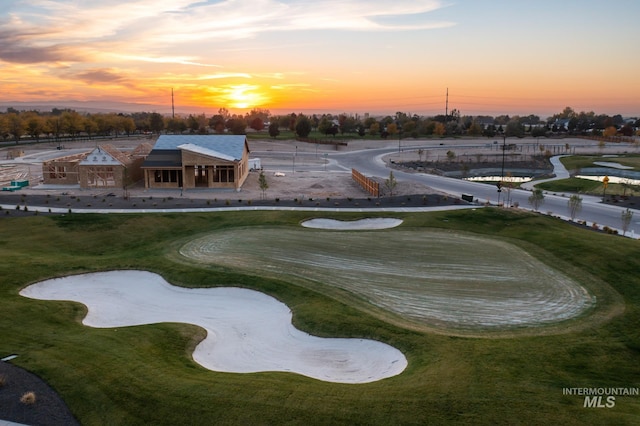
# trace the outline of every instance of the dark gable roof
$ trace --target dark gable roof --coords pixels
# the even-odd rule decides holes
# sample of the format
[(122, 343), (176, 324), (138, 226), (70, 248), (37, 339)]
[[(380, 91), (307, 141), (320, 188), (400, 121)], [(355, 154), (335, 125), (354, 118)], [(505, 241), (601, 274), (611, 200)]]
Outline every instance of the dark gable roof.
[(246, 136), (242, 135), (161, 135), (157, 140), (153, 148), (152, 153), (159, 150), (176, 150), (182, 145), (192, 145), (222, 154), (225, 159), (232, 158), (236, 160), (242, 160), (246, 143)]
[(173, 150), (152, 150), (150, 154), (146, 158), (141, 167), (144, 168), (182, 168), (182, 155), (179, 149)]
[(246, 145), (246, 136), (242, 135), (161, 135), (157, 140), (148, 156), (142, 164), (142, 168), (180, 168), (182, 165), (181, 153), (183, 149), (194, 152), (201, 152), (211, 156), (218, 157), (230, 161), (242, 159)]

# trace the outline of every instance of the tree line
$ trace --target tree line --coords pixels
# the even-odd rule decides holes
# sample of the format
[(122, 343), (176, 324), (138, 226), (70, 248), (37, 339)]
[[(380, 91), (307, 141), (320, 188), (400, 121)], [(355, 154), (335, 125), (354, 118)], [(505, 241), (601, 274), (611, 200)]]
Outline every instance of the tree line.
[(380, 138), (414, 138), (436, 136), (476, 136), (542, 137), (560, 134), (575, 135), (610, 136), (616, 135), (631, 136), (639, 134), (640, 120), (624, 120), (620, 114), (612, 116), (590, 112), (576, 112), (567, 106), (563, 111), (543, 120), (538, 115), (518, 116), (463, 116), (455, 108), (451, 113), (426, 117), (397, 111), (393, 116), (375, 117), (367, 114), (363, 116), (350, 114), (297, 114), (271, 115), (269, 110), (257, 108), (245, 114), (232, 114), (225, 108), (220, 108), (217, 114), (208, 117), (204, 114), (194, 115), (165, 116), (156, 112), (116, 113), (81, 113), (71, 109), (53, 108), (49, 113), (32, 110), (21, 111), (11, 108), (0, 114), (0, 137), (4, 140), (13, 140), (17, 143), (24, 138), (38, 141), (42, 138), (52, 139), (103, 136), (129, 136), (133, 134), (187, 133), (202, 134), (218, 133), (245, 134), (249, 131), (261, 132), (266, 129), (270, 137), (277, 138), (282, 130), (287, 130), (300, 138), (307, 138), (313, 130), (329, 137), (339, 135)]

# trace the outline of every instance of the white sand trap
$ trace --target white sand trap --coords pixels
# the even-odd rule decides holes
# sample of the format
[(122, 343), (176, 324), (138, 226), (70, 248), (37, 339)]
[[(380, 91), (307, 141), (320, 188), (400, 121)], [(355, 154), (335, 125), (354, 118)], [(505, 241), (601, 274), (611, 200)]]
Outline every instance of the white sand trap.
[(345, 221), (322, 218), (317, 218), (305, 221), (300, 224), (304, 227), (317, 229), (338, 230), (372, 230), (393, 228), (398, 226), (403, 222), (401, 219), (389, 218), (369, 218), (351, 221)]
[(261, 292), (238, 288), (187, 289), (170, 285), (159, 275), (143, 271), (110, 271), (46, 280), (27, 287), (19, 293), (23, 296), (36, 299), (77, 301), (86, 305), (89, 311), (82, 324), (100, 328), (130, 326), (166, 322), (188, 323), (200, 326), (207, 331), (207, 336), (194, 350), (193, 359), (207, 369), (222, 372), (244, 373), (274, 371), (291, 372), (329, 382), (346, 383), (368, 383), (400, 374), (407, 367), (407, 360), (400, 351), (386, 344), (372, 340), (339, 338), (319, 338), (297, 330), (291, 323), (292, 315), (288, 306)]

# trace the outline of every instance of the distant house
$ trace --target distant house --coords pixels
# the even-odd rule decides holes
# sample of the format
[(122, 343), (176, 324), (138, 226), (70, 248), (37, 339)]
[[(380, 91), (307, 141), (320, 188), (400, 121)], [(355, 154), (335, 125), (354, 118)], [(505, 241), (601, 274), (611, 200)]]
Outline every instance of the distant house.
[(98, 188), (120, 188), (140, 180), (142, 177), (141, 166), (144, 159), (153, 148), (149, 143), (142, 143), (132, 151), (123, 151), (109, 144), (101, 145), (89, 151), (81, 153), (56, 158), (43, 163), (43, 184), (78, 185), (83, 189)]
[(142, 165), (145, 188), (181, 188), (185, 189), (202, 188), (234, 189), (238, 192), (249, 174), (248, 160), (249, 150), (245, 135), (161, 135), (156, 142), (151, 152)]

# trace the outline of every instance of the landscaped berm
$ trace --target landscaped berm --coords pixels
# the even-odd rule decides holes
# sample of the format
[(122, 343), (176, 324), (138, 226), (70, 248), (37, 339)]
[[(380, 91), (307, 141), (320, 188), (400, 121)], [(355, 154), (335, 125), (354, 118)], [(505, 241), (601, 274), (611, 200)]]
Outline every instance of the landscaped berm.
[[(0, 419), (32, 424), (57, 424), (47, 413), (47, 395), (58, 394), (69, 408), (70, 415), (83, 425), (137, 424), (637, 424), (640, 420), (640, 396), (618, 395), (599, 404), (567, 389), (578, 388), (599, 392), (637, 388), (640, 377), (640, 294), (637, 290), (640, 253), (636, 241), (590, 232), (556, 219), (530, 213), (488, 208), (424, 213), (327, 213), (262, 211), (173, 214), (75, 214), (4, 218), (0, 223), (4, 239), (0, 249), (1, 330), (0, 355), (16, 355), (0, 369)], [(34, 400), (22, 398), (29, 390), (16, 366), (32, 372), (52, 387), (35, 390)]]

